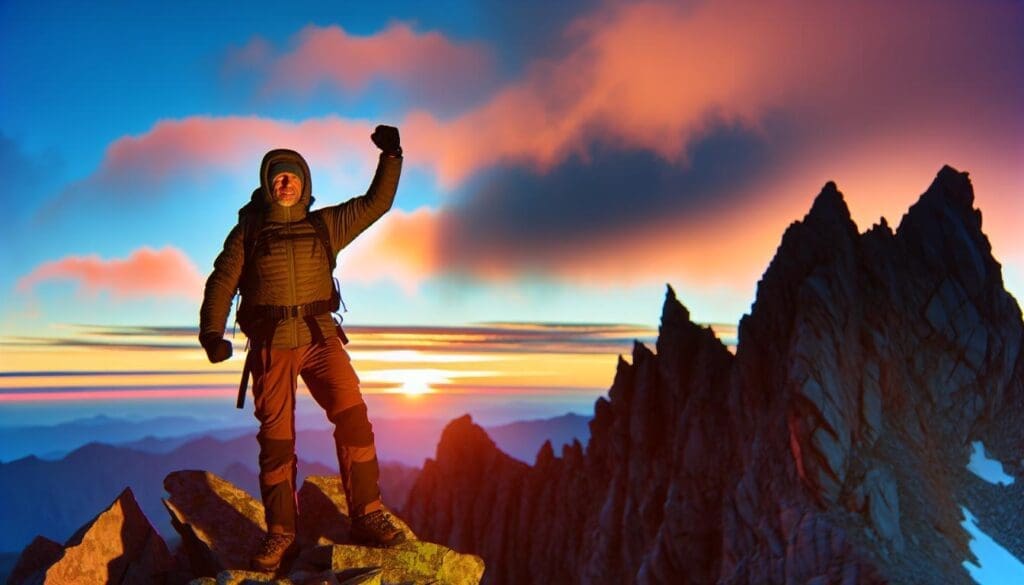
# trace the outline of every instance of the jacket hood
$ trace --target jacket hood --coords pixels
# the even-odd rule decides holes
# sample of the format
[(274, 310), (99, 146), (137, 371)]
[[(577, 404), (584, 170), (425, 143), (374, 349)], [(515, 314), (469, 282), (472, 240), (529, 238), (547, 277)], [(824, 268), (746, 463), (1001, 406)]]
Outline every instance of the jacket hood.
[[(314, 200), (312, 196), (311, 175), (307, 162), (298, 152), (288, 149), (274, 149), (264, 155), (260, 168), (260, 186), (252, 194), (250, 202), (240, 211), (241, 215), (255, 208), (263, 212), (267, 220), (279, 222), (290, 222), (302, 220), (310, 208)], [(303, 186), (299, 201), (295, 205), (286, 208), (275, 203), (272, 196), (272, 187), (269, 175), (269, 169), (275, 162), (291, 162), (299, 166), (303, 173)]]

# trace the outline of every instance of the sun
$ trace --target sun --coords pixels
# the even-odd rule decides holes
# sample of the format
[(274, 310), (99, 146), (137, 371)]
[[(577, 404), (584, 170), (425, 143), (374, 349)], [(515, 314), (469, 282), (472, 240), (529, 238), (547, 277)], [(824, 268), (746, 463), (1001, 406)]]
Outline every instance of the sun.
[(425, 381), (419, 380), (408, 380), (403, 383), (399, 391), (409, 397), (418, 397), (429, 393), (432, 391), (429, 385)]

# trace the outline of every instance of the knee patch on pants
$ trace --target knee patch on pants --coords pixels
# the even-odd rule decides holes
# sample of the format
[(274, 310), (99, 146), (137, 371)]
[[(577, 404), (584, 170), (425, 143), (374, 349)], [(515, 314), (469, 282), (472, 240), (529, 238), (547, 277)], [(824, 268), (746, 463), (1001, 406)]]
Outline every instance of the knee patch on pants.
[(337, 440), (340, 444), (351, 446), (364, 446), (373, 444), (372, 426), (368, 419), (367, 408), (365, 403), (345, 409), (331, 416), (331, 420), (336, 426), (334, 433)]
[(260, 472), (259, 477), (260, 491), (264, 507), (264, 517), (268, 530), (295, 534), (296, 530), (297, 507), (295, 493), (297, 459), (294, 452), (294, 439), (270, 439), (259, 437), (260, 448), (259, 461)]
[(261, 485), (268, 486), (275, 485), (287, 481), (295, 483), (294, 471), (298, 462), (294, 452), (294, 440), (264, 439), (261, 443), (261, 449), (259, 459)]

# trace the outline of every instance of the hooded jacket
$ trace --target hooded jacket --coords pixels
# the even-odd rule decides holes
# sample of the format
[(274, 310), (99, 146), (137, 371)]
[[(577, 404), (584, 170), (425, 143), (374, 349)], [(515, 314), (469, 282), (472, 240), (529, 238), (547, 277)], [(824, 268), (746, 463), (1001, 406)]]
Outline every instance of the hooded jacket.
[[(308, 216), (319, 215), (327, 229), (331, 252), (335, 256), (357, 236), (391, 208), (397, 188), (402, 164), (401, 157), (381, 155), (376, 172), (367, 193), (336, 205), (310, 211), (313, 202), (311, 177), (308, 165), (301, 155), (293, 150), (277, 149), (265, 154), (260, 169), (260, 187), (255, 190), (249, 203), (240, 210), (238, 223), (228, 235), (205, 286), (204, 297), (200, 310), (200, 340), (215, 336), (223, 337), (231, 302), (236, 290), (241, 289), (242, 304), (239, 315), (259, 314), (254, 308), (260, 306), (297, 306), (331, 298), (333, 289), (330, 259)], [(276, 348), (293, 348), (308, 344), (322, 336), (331, 338), (337, 334), (331, 315), (324, 313), (307, 317), (298, 316), (272, 322), (265, 318), (239, 319), (243, 332), (258, 345), (267, 343)], [(291, 207), (284, 207), (273, 201), (269, 169), (273, 163), (286, 160), (297, 164), (303, 171), (303, 189), (299, 201)]]

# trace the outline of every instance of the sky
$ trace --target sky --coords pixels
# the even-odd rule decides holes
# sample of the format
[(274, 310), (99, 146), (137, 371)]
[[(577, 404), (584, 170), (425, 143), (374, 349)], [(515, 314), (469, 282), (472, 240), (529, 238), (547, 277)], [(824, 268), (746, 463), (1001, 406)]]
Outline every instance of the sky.
[[(633, 338), (653, 339), (668, 283), (697, 320), (727, 332), (751, 306), (757, 283), (788, 225), (803, 216), (826, 181), (837, 182), (861, 231), (885, 217), (894, 226), (945, 163), (971, 174), (984, 226), (1012, 295), (1024, 289), (1024, 37), (1024, 3), (1006, 0), (901, 2), (409, 2), (367, 3), (160, 3), (0, 2), (0, 165), (7, 183), (0, 196), (7, 213), (0, 235), (0, 363), (6, 407), (49, 404), (33, 388), (66, 393), (68, 372), (163, 372), (145, 377), (75, 379), (77, 391), (108, 391), (113, 387), (183, 392), (200, 375), (205, 386), (229, 394), (227, 371), (238, 373), (239, 358), (212, 369), (189, 338), (197, 324), (204, 279), (253, 187), (264, 151), (293, 147), (309, 159), (317, 205), (336, 204), (366, 191), (378, 154), (368, 136), (379, 122), (399, 127), (406, 159), (394, 209), (340, 254), (338, 271), (349, 326), (367, 335), (353, 344), (357, 367), (381, 391), (425, 386), (434, 391), (471, 388), (452, 363), (472, 369), (477, 395), (496, 387), (527, 387), (562, 397), (570, 386), (594, 398), (609, 386), (617, 354), (629, 353)], [(431, 345), (428, 359), (446, 364), (439, 373), (409, 354), (371, 355), (383, 327), (403, 329), (410, 345), (427, 326), (454, 334), (496, 324), (502, 335), (522, 327), (538, 331), (565, 323), (580, 327), (572, 347), (562, 345), (567, 381), (520, 380), (514, 365), (474, 361), (495, 354), (485, 346)], [(152, 329), (161, 335), (184, 328), (167, 349), (121, 339), (118, 352), (95, 344), (97, 334)], [(604, 325), (626, 332), (591, 362), (590, 336)]]

